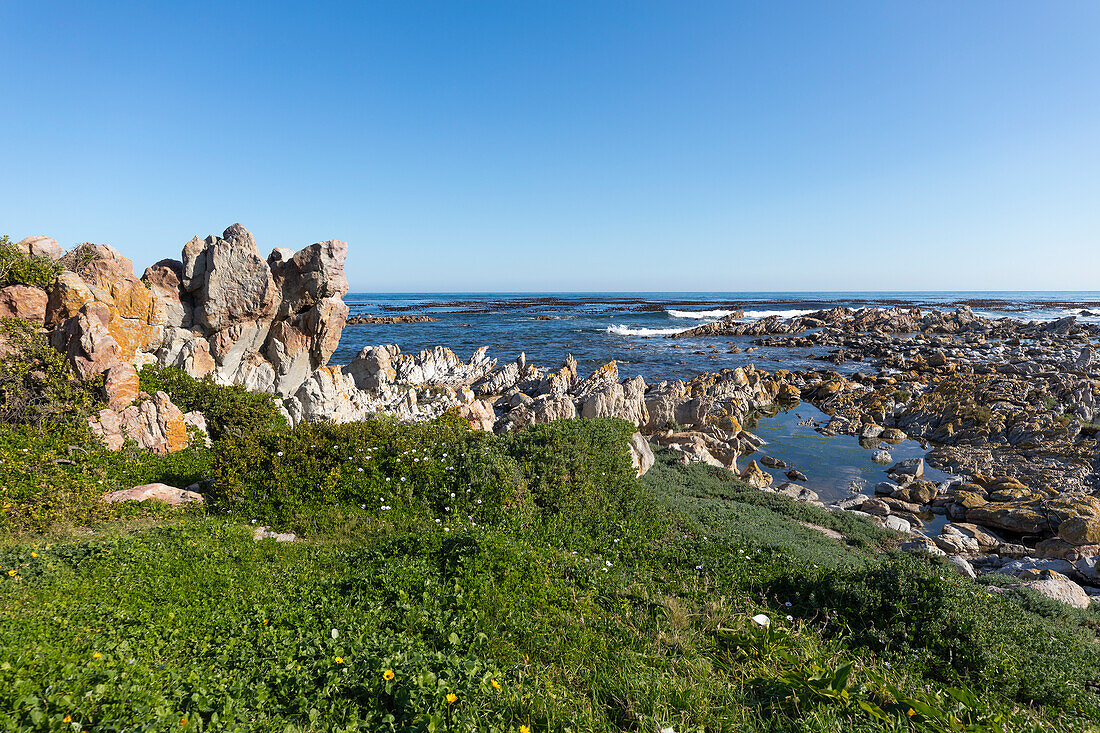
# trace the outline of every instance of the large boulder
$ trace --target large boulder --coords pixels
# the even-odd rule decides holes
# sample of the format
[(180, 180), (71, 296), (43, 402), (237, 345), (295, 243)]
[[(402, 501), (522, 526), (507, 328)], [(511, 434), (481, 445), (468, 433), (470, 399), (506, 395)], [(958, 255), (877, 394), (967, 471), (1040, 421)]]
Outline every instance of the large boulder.
[(108, 493), (103, 498), (104, 502), (111, 504), (129, 501), (143, 502), (149, 500), (153, 500), (176, 506), (192, 503), (204, 503), (203, 496), (196, 492), (171, 486), (161, 483), (153, 483)]
[(1100, 543), (1100, 516), (1078, 516), (1070, 517), (1061, 522), (1058, 529), (1058, 537), (1073, 545), (1091, 545)]
[(196, 377), (211, 373), (216, 381), (289, 397), (318, 369), (326, 364), (337, 346), (349, 312), (342, 299), (348, 288), (343, 269), (347, 251), (346, 243), (336, 240), (316, 243), (297, 252), (277, 247), (266, 260), (261, 257), (253, 235), (240, 224), (233, 224), (220, 237), (194, 238), (183, 248), (182, 261), (163, 260), (145, 271), (145, 280), (163, 303), (169, 328), (155, 356), (160, 364), (178, 366)]
[(46, 292), (38, 288), (19, 284), (15, 284), (0, 289), (0, 317), (11, 317), (20, 319), (39, 326), (44, 325), (48, 298)]
[(221, 238), (211, 237), (201, 240), (196, 237), (183, 248), (183, 288), (194, 297), (194, 321), (209, 333), (214, 333), (241, 323), (268, 320), (276, 313), (278, 293), (269, 265), (260, 254), (252, 234), (239, 223), (225, 229)]
[(62, 248), (56, 240), (42, 235), (34, 235), (26, 238), (17, 243), (16, 246), (21, 253), (28, 256), (32, 256), (43, 257), (54, 260), (60, 259), (62, 255)]
[(1047, 597), (1078, 609), (1085, 609), (1089, 607), (1091, 599), (1081, 586), (1060, 573), (1050, 570), (1045, 570), (1038, 573), (1038, 578), (1024, 583), (1020, 586), (1029, 589)]

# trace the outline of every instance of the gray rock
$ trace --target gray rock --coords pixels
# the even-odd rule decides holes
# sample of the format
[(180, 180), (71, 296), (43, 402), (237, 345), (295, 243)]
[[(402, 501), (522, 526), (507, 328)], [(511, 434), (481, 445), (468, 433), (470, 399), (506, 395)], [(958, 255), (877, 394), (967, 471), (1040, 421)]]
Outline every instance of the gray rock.
[(651, 447), (648, 441), (640, 433), (636, 432), (632, 436), (629, 443), (631, 455), (632, 464), (637, 472), (637, 476), (640, 477), (646, 473), (655, 464), (655, 458)]
[(960, 575), (972, 579), (977, 577), (975, 570), (969, 561), (962, 557), (948, 554), (947, 559), (956, 568)]

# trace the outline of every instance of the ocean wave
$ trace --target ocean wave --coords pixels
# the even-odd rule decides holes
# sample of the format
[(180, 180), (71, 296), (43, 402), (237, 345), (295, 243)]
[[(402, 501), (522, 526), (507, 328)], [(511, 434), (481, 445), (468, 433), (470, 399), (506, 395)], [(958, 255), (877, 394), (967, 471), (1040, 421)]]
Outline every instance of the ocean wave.
[(613, 325), (605, 329), (607, 333), (616, 335), (629, 336), (652, 337), (673, 335), (689, 329), (677, 328), (636, 328), (620, 325)]
[(673, 318), (688, 319), (720, 318), (734, 313), (736, 311), (719, 309), (703, 311), (687, 311), (671, 309), (666, 309), (666, 313)]

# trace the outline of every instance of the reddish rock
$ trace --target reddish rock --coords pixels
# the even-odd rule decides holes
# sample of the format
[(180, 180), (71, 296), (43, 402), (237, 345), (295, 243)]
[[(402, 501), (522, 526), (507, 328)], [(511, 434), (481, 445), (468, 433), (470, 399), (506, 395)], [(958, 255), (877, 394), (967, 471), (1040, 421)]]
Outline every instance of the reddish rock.
[(102, 410), (88, 421), (92, 431), (103, 440), (109, 449), (120, 450), (127, 439), (132, 439), (140, 447), (149, 449), (160, 454), (175, 452), (187, 446), (188, 442), (187, 425), (182, 412), (171, 401), (165, 392), (157, 392), (153, 397), (117, 410), (110, 408)]
[(122, 361), (122, 350), (109, 331), (107, 325), (110, 319), (110, 310), (105, 304), (92, 302), (83, 306), (77, 314), (64, 322), (61, 327), (51, 333), (51, 344), (68, 357), (77, 375), (83, 379), (102, 373)]
[(18, 318), (36, 325), (43, 325), (45, 320), (48, 297), (45, 291), (31, 286), (17, 284), (0, 289), (0, 317), (11, 317)]
[(136, 368), (131, 363), (118, 363), (106, 371), (104, 388), (109, 406), (115, 409), (122, 409), (134, 402), (139, 396), (139, 377)]
[(456, 408), (457, 415), (466, 420), (471, 429), (488, 432), (492, 432), (496, 420), (494, 410), (489, 402), (482, 400), (475, 400), (471, 403), (461, 405)]

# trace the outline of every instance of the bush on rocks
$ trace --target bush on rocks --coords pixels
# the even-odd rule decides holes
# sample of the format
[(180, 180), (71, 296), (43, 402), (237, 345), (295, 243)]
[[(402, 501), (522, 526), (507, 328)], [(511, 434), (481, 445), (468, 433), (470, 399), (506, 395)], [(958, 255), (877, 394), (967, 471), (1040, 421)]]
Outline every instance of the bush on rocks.
[(228, 435), (239, 436), (286, 427), (286, 422), (280, 413), (274, 399), (269, 395), (250, 391), (239, 385), (228, 386), (216, 384), (209, 376), (198, 379), (175, 367), (161, 367), (147, 365), (140, 371), (140, 389), (150, 394), (163, 390), (183, 412), (198, 411), (204, 415), (211, 439), (216, 441)]
[(27, 285), (45, 290), (49, 288), (62, 269), (61, 264), (46, 257), (25, 255), (6, 235), (0, 235), (0, 288), (12, 285)]

